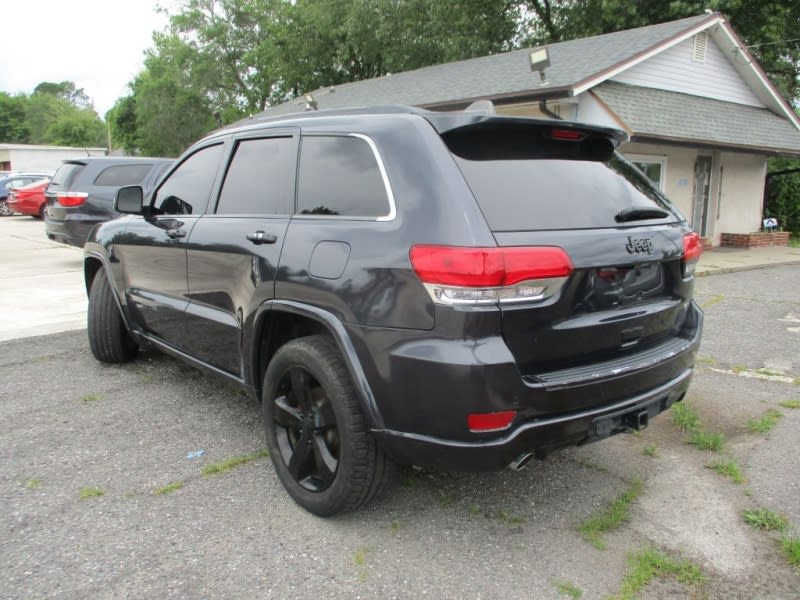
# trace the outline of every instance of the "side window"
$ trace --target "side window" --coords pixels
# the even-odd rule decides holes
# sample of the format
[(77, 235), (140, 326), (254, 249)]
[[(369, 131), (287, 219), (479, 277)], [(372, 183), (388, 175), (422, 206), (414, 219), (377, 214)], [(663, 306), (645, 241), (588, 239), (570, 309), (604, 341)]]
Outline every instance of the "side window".
[(184, 214), (201, 213), (205, 210), (221, 157), (223, 148), (222, 143), (200, 149), (184, 161), (171, 173), (158, 190), (153, 200), (153, 204), (156, 214)]
[(142, 182), (152, 167), (152, 164), (134, 164), (130, 165), (120, 165), (107, 167), (98, 175), (94, 181), (94, 185), (99, 186), (119, 186), (135, 185)]
[(225, 178), (216, 212), (220, 214), (279, 214), (288, 215), (293, 213), (293, 189), (296, 166), (296, 146), (292, 137), (276, 137), (272, 138), (241, 140), (238, 144)]
[(298, 181), (298, 213), (303, 214), (373, 217), (387, 216), (390, 212), (390, 203), (376, 158), (368, 142), (363, 139), (352, 136), (303, 136), (301, 144)]

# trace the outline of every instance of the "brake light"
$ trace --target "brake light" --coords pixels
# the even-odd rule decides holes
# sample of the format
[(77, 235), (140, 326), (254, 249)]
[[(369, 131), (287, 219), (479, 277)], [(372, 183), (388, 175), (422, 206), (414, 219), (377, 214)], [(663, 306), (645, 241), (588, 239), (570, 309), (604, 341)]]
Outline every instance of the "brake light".
[(58, 192), (54, 195), (56, 196), (56, 201), (61, 205), (65, 207), (72, 207), (79, 206), (85, 203), (88, 193), (80, 192)]
[(586, 136), (586, 134), (582, 132), (568, 129), (555, 129), (555, 128), (551, 130), (551, 135), (552, 139), (561, 140), (575, 141), (579, 141), (583, 140)]
[(410, 260), (414, 271), (429, 291), (434, 302), (448, 304), (484, 304), (497, 302), (528, 301), (540, 301), (551, 296), (558, 291), (573, 270), (572, 261), (564, 250), (558, 247), (500, 247), (484, 248), (426, 245), (416, 245), (410, 249)]
[(697, 232), (691, 232), (683, 235), (683, 245), (684, 249), (683, 264), (683, 268), (684, 278), (694, 274), (695, 268), (703, 249), (701, 237)]
[(516, 415), (516, 410), (488, 413), (472, 413), (467, 416), (467, 423), (468, 427), (471, 432), (486, 432), (503, 430), (509, 427)]

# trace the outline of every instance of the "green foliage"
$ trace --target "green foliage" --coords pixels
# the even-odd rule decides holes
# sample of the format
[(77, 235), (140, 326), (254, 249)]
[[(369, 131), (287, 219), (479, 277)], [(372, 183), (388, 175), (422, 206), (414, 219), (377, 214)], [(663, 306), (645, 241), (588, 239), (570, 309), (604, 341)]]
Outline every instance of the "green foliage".
[(687, 560), (675, 560), (663, 553), (653, 549), (647, 549), (628, 556), (628, 571), (625, 575), (619, 595), (612, 597), (621, 600), (631, 600), (636, 597), (639, 591), (643, 588), (655, 577), (665, 577), (669, 575), (675, 576), (680, 582), (690, 585), (702, 585), (706, 580), (698, 566)]
[(581, 524), (579, 528), (585, 539), (598, 549), (605, 549), (605, 543), (600, 534), (617, 528), (628, 519), (630, 506), (641, 494), (643, 490), (643, 483), (637, 479), (629, 488), (598, 513), (590, 517)]
[(744, 519), (753, 527), (759, 529), (781, 531), (785, 530), (788, 526), (788, 520), (781, 515), (765, 508), (753, 510), (745, 510), (744, 515)]
[(699, 424), (699, 418), (689, 407), (689, 406), (684, 402), (674, 404), (671, 408), (671, 412), (673, 423), (683, 431), (691, 431), (696, 429)]
[(206, 476), (219, 474), (227, 472), (235, 468), (261, 458), (270, 456), (268, 450), (264, 449), (262, 451), (247, 455), (234, 456), (219, 462), (209, 464), (202, 468), (201, 473)]
[(723, 459), (709, 465), (709, 468), (722, 475), (729, 477), (737, 484), (741, 484), (745, 481), (741, 469), (735, 459), (728, 457), (730, 458)]
[(780, 406), (791, 409), (800, 409), (800, 399), (795, 399), (793, 400), (788, 400), (779, 402)]
[(557, 583), (556, 586), (557, 591), (561, 594), (567, 596), (573, 600), (578, 600), (582, 595), (582, 590), (575, 585), (570, 582), (563, 581)]
[(185, 484), (181, 481), (177, 481), (155, 489), (152, 494), (159, 495), (165, 495), (183, 488)]
[(700, 450), (718, 451), (721, 450), (724, 442), (724, 437), (722, 433), (712, 433), (697, 429), (699, 430), (690, 431), (688, 442)]
[(27, 99), (25, 95), (19, 94), (12, 96), (4, 92), (0, 92), (0, 143), (28, 143), (30, 136), (30, 132), (25, 117), (26, 103)]
[(79, 493), (79, 499), (83, 500), (95, 497), (102, 497), (105, 493), (103, 489), (99, 487), (91, 487), (87, 486), (82, 488)]
[[(796, 173), (788, 173), (780, 175), (768, 175), (766, 193), (765, 216), (777, 218), (780, 229), (792, 232), (796, 235), (800, 235), (800, 170)], [(796, 160), (778, 158), (770, 160), (769, 167), (769, 173), (777, 173), (800, 168), (800, 161)]]
[(791, 565), (796, 567), (800, 567), (800, 536), (788, 536), (788, 535), (781, 538), (781, 548), (784, 554)]
[(747, 425), (749, 430), (753, 433), (767, 433), (772, 429), (783, 416), (781, 412), (775, 409), (770, 409), (765, 412), (763, 416), (758, 419), (749, 421)]

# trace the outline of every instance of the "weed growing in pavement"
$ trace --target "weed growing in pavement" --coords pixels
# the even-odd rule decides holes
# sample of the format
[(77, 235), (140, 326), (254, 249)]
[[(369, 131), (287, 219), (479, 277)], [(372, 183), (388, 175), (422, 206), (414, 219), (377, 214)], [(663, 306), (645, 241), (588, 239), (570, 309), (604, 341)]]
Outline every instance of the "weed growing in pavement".
[(720, 451), (724, 442), (724, 436), (720, 433), (709, 433), (698, 429), (690, 433), (688, 442), (701, 450)]
[(650, 457), (656, 457), (657, 455), (657, 449), (655, 445), (649, 444), (650, 445), (646, 445), (643, 449), (643, 454)]
[(701, 309), (705, 310), (710, 307), (723, 301), (725, 297), (721, 294), (713, 297), (701, 304)]
[(717, 364), (717, 360), (712, 357), (697, 357), (695, 360), (696, 364), (701, 364), (706, 365), (713, 366)]
[(685, 402), (673, 404), (670, 410), (672, 417), (673, 423), (683, 431), (691, 431), (697, 428), (699, 424), (699, 418)]
[(203, 475), (209, 476), (223, 473), (250, 462), (269, 456), (269, 452), (266, 448), (253, 454), (236, 456), (214, 463), (209, 464), (203, 467), (201, 471)]
[(790, 564), (796, 567), (800, 567), (800, 536), (787, 536), (789, 535), (781, 537), (781, 548)]
[(181, 481), (177, 481), (155, 489), (153, 492), (156, 495), (165, 495), (183, 488), (185, 484)]
[(709, 467), (716, 472), (724, 476), (730, 477), (735, 484), (741, 484), (745, 481), (741, 469), (733, 457), (729, 457), (711, 464)]
[(98, 401), (103, 398), (103, 394), (87, 394), (80, 397), (80, 400), (84, 403), (90, 403)]
[(758, 368), (755, 372), (759, 374), (770, 376), (775, 376), (779, 377), (786, 376), (786, 373), (766, 368)]
[(87, 486), (82, 488), (79, 493), (79, 499), (83, 500), (94, 497), (98, 497), (103, 496), (105, 492), (102, 488), (98, 487), (91, 487)]
[(353, 561), (355, 565), (360, 567), (364, 566), (366, 558), (366, 551), (364, 548), (360, 548), (355, 551)]
[(42, 483), (41, 479), (36, 478), (32, 478), (25, 481), (24, 486), (28, 489), (35, 489), (40, 487)]
[(602, 533), (617, 528), (629, 518), (629, 509), (631, 505), (641, 494), (643, 490), (643, 484), (641, 480), (637, 479), (620, 495), (598, 513), (588, 518), (579, 526), (579, 530), (587, 541), (602, 551), (606, 546), (601, 536)]
[(586, 468), (591, 469), (604, 474), (609, 474), (610, 472), (608, 468), (602, 465), (588, 461), (584, 461), (576, 458), (575, 462), (580, 465)]
[(395, 533), (399, 532), (401, 528), (401, 524), (399, 520), (396, 519), (391, 522), (390, 526), (390, 530), (394, 533)]
[(739, 374), (748, 370), (747, 367), (740, 365), (735, 365), (731, 367), (731, 371), (735, 374)]
[(526, 522), (525, 518), (514, 514), (504, 510), (500, 510), (498, 514), (498, 518), (505, 524), (510, 527), (521, 525)]
[(706, 580), (699, 567), (688, 560), (676, 560), (663, 553), (653, 549), (648, 549), (635, 553), (628, 554), (628, 571), (624, 576), (620, 593), (612, 598), (622, 600), (631, 600), (636, 597), (639, 591), (647, 585), (655, 577), (675, 576), (680, 582), (694, 586), (703, 584)]
[(570, 582), (562, 581), (555, 584), (557, 591), (561, 594), (567, 596), (572, 599), (577, 600), (582, 597), (582, 590), (575, 585)]
[(453, 504), (453, 498), (443, 491), (440, 491), (438, 494), (439, 505), (443, 508), (447, 508)]
[(469, 512), (472, 517), (477, 516), (481, 514), (481, 510), (479, 506), (477, 505), (471, 505), (469, 509)]
[(790, 409), (800, 409), (800, 399), (790, 400), (782, 401), (779, 403), (782, 407)]
[(747, 426), (750, 432), (755, 433), (767, 433), (774, 427), (783, 416), (781, 412), (775, 409), (769, 409), (763, 416), (758, 419), (752, 420), (748, 422)]
[(745, 521), (755, 528), (765, 530), (784, 531), (788, 526), (788, 520), (781, 515), (765, 508), (761, 508), (756, 510), (745, 510), (744, 515)]

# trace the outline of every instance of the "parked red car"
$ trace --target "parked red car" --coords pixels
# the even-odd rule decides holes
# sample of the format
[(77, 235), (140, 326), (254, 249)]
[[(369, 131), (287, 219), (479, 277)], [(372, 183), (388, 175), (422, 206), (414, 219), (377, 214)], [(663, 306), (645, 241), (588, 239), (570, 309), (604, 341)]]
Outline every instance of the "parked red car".
[(50, 182), (49, 178), (23, 186), (10, 189), (7, 203), (9, 208), (14, 212), (32, 216), (37, 218), (44, 219), (45, 215), (46, 205), (45, 191)]

